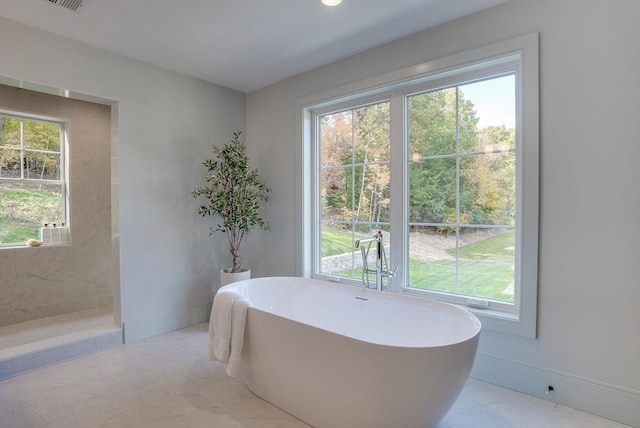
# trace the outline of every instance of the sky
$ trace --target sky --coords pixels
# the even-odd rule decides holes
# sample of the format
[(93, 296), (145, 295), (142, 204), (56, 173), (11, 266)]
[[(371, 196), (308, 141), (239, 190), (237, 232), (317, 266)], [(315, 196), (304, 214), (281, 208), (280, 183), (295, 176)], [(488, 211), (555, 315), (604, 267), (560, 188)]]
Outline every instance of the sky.
[(465, 99), (472, 101), (474, 105), (479, 121), (477, 127), (481, 129), (487, 126), (497, 126), (504, 125), (508, 128), (515, 128), (515, 77), (510, 75), (494, 79), (465, 85), (460, 87), (464, 94)]

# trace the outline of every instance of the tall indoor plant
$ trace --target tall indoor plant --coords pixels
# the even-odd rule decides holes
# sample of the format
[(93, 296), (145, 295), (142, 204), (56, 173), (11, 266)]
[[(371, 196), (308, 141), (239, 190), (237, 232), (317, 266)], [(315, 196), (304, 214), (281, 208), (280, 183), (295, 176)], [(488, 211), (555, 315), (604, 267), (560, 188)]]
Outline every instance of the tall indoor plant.
[(233, 138), (221, 148), (213, 145), (212, 149), (213, 157), (205, 160), (203, 164), (207, 171), (205, 177), (205, 185), (192, 191), (194, 198), (202, 198), (206, 203), (198, 208), (198, 213), (203, 216), (211, 215), (221, 217), (222, 223), (210, 228), (210, 235), (220, 232), (226, 233), (233, 264), (232, 269), (225, 269), (224, 272), (236, 273), (244, 270), (241, 265), (240, 256), (240, 247), (244, 237), (252, 230), (257, 227), (263, 230), (269, 230), (269, 223), (261, 216), (260, 211), (265, 207), (269, 197), (270, 188), (259, 177), (257, 169), (250, 169), (245, 144), (240, 138), (241, 131), (233, 132)]

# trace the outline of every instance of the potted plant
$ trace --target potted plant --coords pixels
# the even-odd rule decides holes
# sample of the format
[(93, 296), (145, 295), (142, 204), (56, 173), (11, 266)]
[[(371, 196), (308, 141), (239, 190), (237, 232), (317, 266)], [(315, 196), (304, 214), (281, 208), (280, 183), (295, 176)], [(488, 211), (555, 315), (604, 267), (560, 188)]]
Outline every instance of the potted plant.
[[(250, 277), (250, 270), (242, 267), (240, 259), (240, 248), (245, 235), (258, 226), (261, 230), (268, 230), (270, 225), (260, 214), (269, 198), (270, 189), (259, 177), (257, 169), (250, 170), (245, 144), (240, 138), (241, 131), (233, 132), (233, 138), (221, 148), (217, 146), (212, 146), (213, 158), (204, 160), (203, 164), (207, 171), (205, 177), (205, 185), (192, 191), (193, 198), (202, 198), (206, 203), (198, 208), (198, 213), (203, 216), (211, 215), (221, 217), (222, 223), (210, 228), (210, 235), (214, 235), (218, 232), (226, 233), (233, 262), (232, 268), (221, 270), (221, 285), (241, 279)], [(239, 273), (244, 274), (238, 278)]]

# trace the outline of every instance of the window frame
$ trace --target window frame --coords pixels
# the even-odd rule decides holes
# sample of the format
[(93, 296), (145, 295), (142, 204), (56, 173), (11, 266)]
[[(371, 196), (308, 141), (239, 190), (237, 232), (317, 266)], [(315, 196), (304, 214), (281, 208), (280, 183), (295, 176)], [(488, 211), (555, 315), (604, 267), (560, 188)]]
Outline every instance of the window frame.
[[(319, 208), (316, 193), (320, 168), (317, 164), (319, 145), (314, 144), (318, 137), (315, 118), (320, 115), (368, 104), (376, 100), (391, 99), (391, 175), (400, 173), (401, 177), (391, 178), (391, 260), (403, 260), (397, 277), (393, 282), (393, 291), (406, 293), (413, 296), (434, 298), (464, 306), (481, 318), (484, 328), (531, 338), (536, 338), (539, 169), (538, 33), (533, 33), (483, 47), (337, 88), (302, 98), (297, 105), (297, 116), (301, 124), (299, 138), (299, 154), (302, 164), (298, 189), (300, 197), (299, 216), (301, 235), (299, 246), (302, 253), (297, 263), (298, 271), (302, 276), (322, 278), (357, 285), (360, 281), (318, 274), (319, 256)], [(408, 265), (408, 242), (405, 230), (408, 223), (407, 202), (407, 122), (403, 121), (403, 127), (394, 126), (400, 116), (405, 116), (408, 95), (438, 88), (463, 84), (514, 71), (516, 78), (516, 156), (518, 178), (516, 184), (517, 203), (516, 214), (516, 281), (521, 282), (511, 310), (503, 305), (494, 305), (485, 309), (476, 308), (461, 299), (450, 299), (455, 295), (406, 288), (405, 272)], [(393, 141), (403, 141), (394, 146)]]
[[(60, 127), (59, 176), (59, 180), (25, 178), (21, 172), (21, 178), (5, 177), (0, 177), (0, 183), (18, 183), (45, 184), (60, 185), (62, 194), (61, 201), (61, 215), (67, 228), (68, 227), (70, 218), (68, 206), (69, 206), (69, 179), (68, 172), (69, 168), (68, 153), (68, 121), (61, 118), (33, 114), (14, 110), (0, 109), (0, 115), (22, 121), (35, 121), (55, 124)], [(25, 243), (19, 242), (14, 242), (10, 243), (0, 243), (0, 249), (23, 247)], [(24, 143), (21, 136), (21, 147), (18, 149), (21, 153), (21, 158), (24, 158), (24, 153), (28, 151), (46, 153), (42, 151), (24, 149)], [(47, 246), (69, 245), (68, 244), (52, 244)]]

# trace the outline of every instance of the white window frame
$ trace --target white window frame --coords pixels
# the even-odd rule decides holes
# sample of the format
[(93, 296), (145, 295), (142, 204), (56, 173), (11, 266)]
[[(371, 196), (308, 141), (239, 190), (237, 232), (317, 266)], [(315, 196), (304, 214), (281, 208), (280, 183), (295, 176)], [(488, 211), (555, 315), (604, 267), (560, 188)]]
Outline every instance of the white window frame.
[[(440, 299), (456, 304), (465, 305), (481, 319), (484, 328), (531, 338), (536, 338), (538, 230), (539, 160), (538, 33), (534, 33), (483, 47), (323, 92), (305, 97), (298, 102), (297, 111), (300, 127), (298, 136), (299, 158), (303, 167), (299, 172), (298, 193), (300, 200), (298, 216), (300, 235), (297, 267), (299, 276), (322, 277), (356, 285), (360, 282), (317, 275), (319, 240), (318, 231), (319, 209), (315, 194), (318, 170), (315, 166), (318, 154), (314, 142), (317, 136), (314, 121), (317, 115), (379, 100), (392, 99), (391, 120), (393, 125), (399, 115), (404, 116), (406, 95), (431, 88), (462, 84), (482, 76), (507, 72), (513, 70), (516, 74), (516, 157), (518, 164), (516, 224), (516, 282), (520, 282), (513, 305), (493, 305), (485, 309), (476, 308), (466, 299), (447, 294), (404, 288), (408, 244), (405, 229), (407, 218), (406, 206), (406, 144), (407, 132), (405, 127), (391, 126), (391, 140), (404, 142), (392, 146), (391, 161), (392, 174), (401, 172), (402, 178), (392, 178), (391, 191), (391, 236), (392, 260), (403, 260), (404, 265), (393, 282), (394, 291)], [(394, 218), (405, 219), (398, 223)]]
[[(60, 185), (62, 190), (61, 213), (67, 227), (69, 227), (69, 212), (68, 208), (69, 202), (68, 179), (68, 123), (63, 119), (40, 115), (36, 115), (18, 111), (0, 109), (0, 114), (4, 116), (23, 121), (36, 121), (52, 123), (60, 126), (60, 180), (19, 178), (0, 177), (0, 182), (5, 183), (20, 183), (49, 184)], [(0, 243), (0, 248), (14, 248), (18, 246), (22, 247), (24, 243), (15, 242), (13, 243)], [(21, 141), (20, 151), (24, 152), (23, 142)]]

